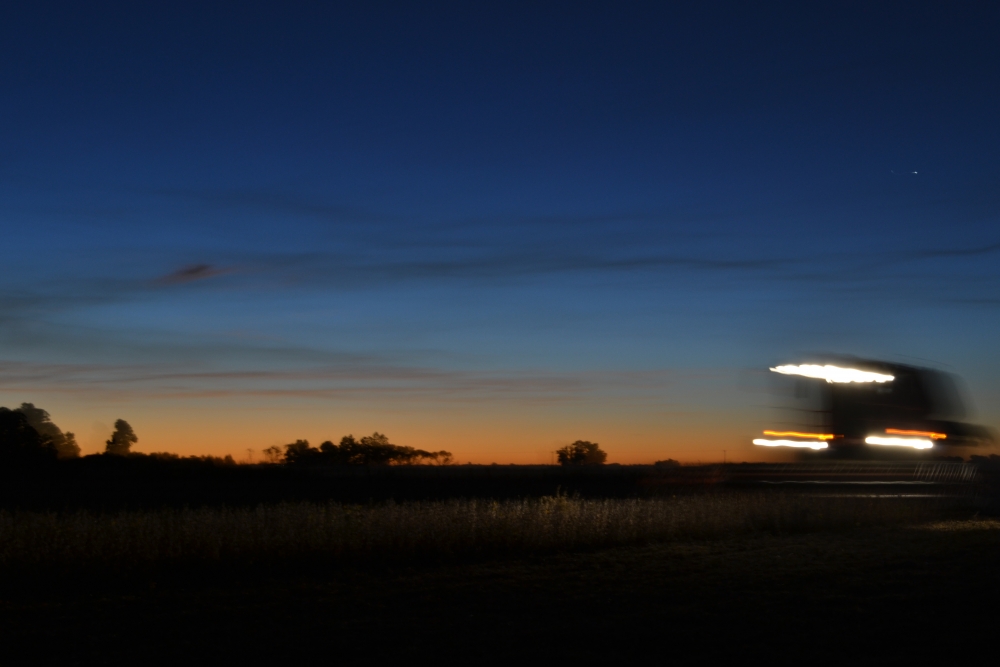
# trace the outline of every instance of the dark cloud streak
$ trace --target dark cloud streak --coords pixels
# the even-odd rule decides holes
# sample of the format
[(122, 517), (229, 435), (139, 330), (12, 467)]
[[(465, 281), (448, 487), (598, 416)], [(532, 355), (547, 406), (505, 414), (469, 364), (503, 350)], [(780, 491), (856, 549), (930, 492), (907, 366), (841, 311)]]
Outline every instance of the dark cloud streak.
[(0, 389), (8, 391), (43, 390), (69, 393), (94, 392), (103, 395), (126, 395), (140, 394), (170, 398), (265, 396), (273, 397), (368, 400), (376, 396), (417, 399), (422, 398), (443, 399), (458, 402), (476, 402), (486, 400), (571, 400), (612, 391), (642, 394), (682, 385), (692, 378), (692, 373), (666, 370), (630, 371), (464, 371), (418, 366), (392, 366), (371, 361), (297, 370), (253, 370), (179, 371), (167, 365), (57, 364), (0, 361)]
[(183, 284), (207, 279), (228, 273), (229, 271), (217, 268), (207, 264), (194, 264), (177, 270), (154, 280), (153, 284), (161, 286), (166, 286)]

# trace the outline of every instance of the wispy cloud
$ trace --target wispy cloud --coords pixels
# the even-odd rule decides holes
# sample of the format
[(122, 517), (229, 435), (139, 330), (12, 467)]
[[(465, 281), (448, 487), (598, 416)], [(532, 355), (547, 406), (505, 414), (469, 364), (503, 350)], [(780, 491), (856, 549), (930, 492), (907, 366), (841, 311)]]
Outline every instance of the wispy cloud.
[(458, 403), (474, 403), (486, 401), (535, 401), (556, 402), (575, 401), (597, 396), (633, 396), (654, 395), (663, 400), (665, 390), (704, 380), (704, 373), (659, 370), (558, 372), (528, 370), (515, 372), (459, 371), (428, 367), (389, 366), (374, 364), (350, 364), (303, 370), (181, 370), (167, 365), (60, 364), (14, 362), (0, 362), (0, 391), (27, 393), (35, 391), (116, 398), (214, 398), (246, 396), (333, 399), (340, 401), (370, 401), (374, 399), (443, 400)]
[(271, 271), (293, 278), (298, 282), (335, 287), (361, 287), (420, 281), (454, 281), (459, 284), (485, 280), (490, 282), (565, 274), (582, 274), (593, 277), (608, 274), (624, 274), (655, 271), (675, 271), (758, 273), (781, 268), (795, 263), (782, 258), (719, 258), (651, 253), (619, 256), (613, 253), (579, 252), (567, 248), (553, 251), (527, 248), (521, 251), (504, 250), (461, 253), (440, 253), (438, 258), (410, 258), (404, 253), (397, 253), (393, 256), (372, 256), (317, 253), (273, 256), (252, 261), (251, 265), (262, 271)]
[(916, 259), (956, 258), (982, 256), (993, 254), (1000, 252), (1000, 243), (990, 243), (977, 246), (973, 246), (962, 248), (943, 248), (922, 250), (911, 253), (910, 256)]
[(226, 274), (231, 271), (203, 263), (186, 266), (154, 280), (152, 284), (163, 286), (175, 285), (193, 282), (208, 279), (217, 276)]
[[(588, 243), (582, 247), (552, 243), (536, 244), (520, 240), (491, 246), (473, 242), (464, 247), (437, 247), (429, 240), (426, 248), (411, 252), (404, 243), (394, 248), (364, 247), (355, 252), (336, 250), (307, 252), (249, 253), (220, 253), (219, 261), (186, 264), (159, 276), (143, 276), (135, 269), (132, 276), (85, 276), (49, 277), (45, 283), (26, 284), (0, 291), (0, 322), (9, 326), (41, 321), (52, 315), (106, 305), (145, 301), (154, 291), (159, 299), (171, 299), (169, 289), (196, 283), (214, 285), (214, 279), (230, 276), (211, 288), (238, 291), (382, 289), (425, 284), (448, 288), (470, 289), (480, 285), (522, 284), (556, 278), (563, 284), (580, 281), (581, 286), (604, 280), (635, 280), (648, 286), (651, 280), (692, 277), (700, 287), (727, 283), (743, 290), (778, 282), (838, 291), (868, 289), (870, 298), (896, 298), (900, 287), (927, 283), (927, 289), (918, 290), (920, 298), (985, 305), (994, 301), (993, 282), (982, 277), (996, 273), (985, 265), (974, 270), (963, 265), (961, 270), (927, 273), (920, 264), (929, 261), (960, 261), (1000, 253), (1000, 243), (986, 243), (976, 246), (914, 250), (887, 255), (879, 250), (858, 253), (818, 252), (805, 256), (744, 254), (731, 247), (712, 252), (700, 247), (673, 250), (661, 247)], [(147, 263), (163, 265), (162, 256)]]
[(314, 218), (337, 222), (382, 222), (395, 221), (396, 217), (351, 206), (326, 202), (322, 200), (291, 192), (277, 190), (226, 188), (161, 188), (152, 190), (137, 190), (138, 195), (152, 195), (180, 201), (188, 201), (207, 206), (307, 218)]

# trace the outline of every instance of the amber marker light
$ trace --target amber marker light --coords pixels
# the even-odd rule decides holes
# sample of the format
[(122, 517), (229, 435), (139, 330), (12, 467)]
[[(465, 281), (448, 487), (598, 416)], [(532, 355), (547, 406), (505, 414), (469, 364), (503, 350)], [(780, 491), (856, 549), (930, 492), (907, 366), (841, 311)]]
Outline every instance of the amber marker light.
[(916, 449), (929, 449), (933, 447), (933, 443), (930, 439), (916, 438), (890, 437), (870, 436), (865, 439), (866, 444), (886, 446), (901, 446), (910, 447)]
[(789, 431), (778, 431), (767, 430), (763, 431), (763, 435), (782, 437), (790, 437), (811, 438), (821, 440), (828, 440), (832, 439), (836, 436), (832, 434), (824, 434), (808, 433)]
[(826, 442), (818, 441), (785, 440), (783, 439), (773, 440), (765, 439), (753, 439), (753, 444), (758, 446), (779, 447), (784, 447), (807, 448), (815, 450), (826, 449), (828, 446)]
[(933, 439), (946, 439), (948, 435), (941, 433), (927, 431), (907, 430), (887, 428), (885, 433), (889, 434), (919, 436), (927, 437)]

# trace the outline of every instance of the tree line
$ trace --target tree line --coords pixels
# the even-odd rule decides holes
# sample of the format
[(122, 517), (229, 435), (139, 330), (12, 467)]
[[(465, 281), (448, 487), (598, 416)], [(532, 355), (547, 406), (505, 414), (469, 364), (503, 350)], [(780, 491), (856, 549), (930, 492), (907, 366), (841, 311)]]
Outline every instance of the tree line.
[[(268, 462), (296, 465), (410, 465), (423, 463), (448, 464), (452, 462), (452, 453), (443, 450), (434, 452), (391, 444), (387, 436), (377, 433), (357, 439), (352, 435), (343, 436), (338, 445), (329, 440), (321, 443), (319, 447), (312, 447), (307, 440), (298, 440), (283, 447), (275, 446), (263, 451)], [(582, 465), (600, 465), (606, 463), (607, 455), (595, 442), (579, 440), (556, 451), (559, 463), (565, 466)]]
[[(318, 465), (385, 465), (448, 464), (452, 462), (452, 453), (445, 451), (431, 451), (393, 444), (386, 435), (376, 432), (358, 439), (347, 434), (337, 443), (327, 440), (315, 448), (305, 439), (282, 446), (274, 446), (263, 450), (266, 462), (297, 466)], [(23, 403), (16, 410), (0, 406), (0, 460), (12, 464), (32, 464), (80, 457), (80, 449), (72, 432), (64, 432), (52, 421), (48, 412), (30, 403)], [(117, 419), (114, 425), (114, 430), (105, 444), (104, 456), (146, 456), (165, 459), (181, 458), (172, 454), (139, 455), (130, 450), (139, 438), (126, 420)], [(599, 465), (606, 462), (607, 454), (594, 442), (579, 440), (556, 451), (561, 465)], [(234, 463), (230, 456), (218, 461)], [(193, 457), (214, 460), (216, 457)]]
[(342, 437), (338, 445), (329, 440), (320, 444), (318, 448), (310, 446), (308, 440), (298, 440), (283, 447), (274, 446), (263, 451), (268, 461), (276, 463), (283, 462), (292, 465), (410, 465), (423, 463), (448, 464), (452, 462), (452, 453), (445, 451), (432, 452), (411, 447), (391, 444), (387, 435), (376, 432), (370, 436), (366, 436), (356, 439), (352, 434)]
[[(336, 465), (408, 465), (424, 463), (447, 464), (452, 461), (452, 453), (443, 450), (434, 452), (392, 444), (384, 434), (377, 433), (357, 439), (352, 435), (343, 436), (338, 444), (328, 441), (322, 443), (319, 448), (311, 447), (307, 440), (298, 440), (283, 447), (276, 446), (263, 450), (267, 463), (283, 463), (296, 466), (321, 464)], [(16, 410), (0, 406), (0, 460), (9, 465), (30, 465), (80, 457), (80, 449), (72, 432), (64, 432), (52, 421), (48, 412), (29, 403), (23, 403)], [(230, 455), (221, 460), (216, 457), (186, 457), (165, 453), (141, 454), (130, 451), (139, 439), (131, 425), (123, 419), (117, 419), (114, 425), (114, 430), (105, 444), (103, 455), (152, 458), (165, 461), (186, 458), (235, 464)]]
[[(0, 459), (10, 463), (32, 464), (80, 457), (80, 448), (72, 432), (64, 432), (52, 421), (48, 412), (30, 403), (22, 403), (20, 407), (15, 409), (0, 407)], [(105, 453), (111, 455), (128, 455), (132, 445), (139, 441), (130, 424), (122, 419), (117, 419), (114, 425), (114, 430), (106, 443)]]

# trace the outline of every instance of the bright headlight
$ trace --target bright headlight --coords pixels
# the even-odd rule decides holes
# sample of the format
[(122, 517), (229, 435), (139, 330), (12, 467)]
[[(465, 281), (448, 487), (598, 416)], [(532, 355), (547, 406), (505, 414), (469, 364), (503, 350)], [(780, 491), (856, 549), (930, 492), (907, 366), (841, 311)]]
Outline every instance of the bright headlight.
[(808, 448), (818, 450), (827, 448), (828, 446), (825, 442), (817, 441), (810, 442), (806, 441), (783, 440), (753, 439), (753, 445), (775, 447), (784, 446), (802, 448)]
[(869, 436), (864, 440), (868, 444), (886, 446), (901, 446), (910, 447), (916, 449), (928, 449), (933, 447), (933, 443), (930, 439), (875, 436)]

